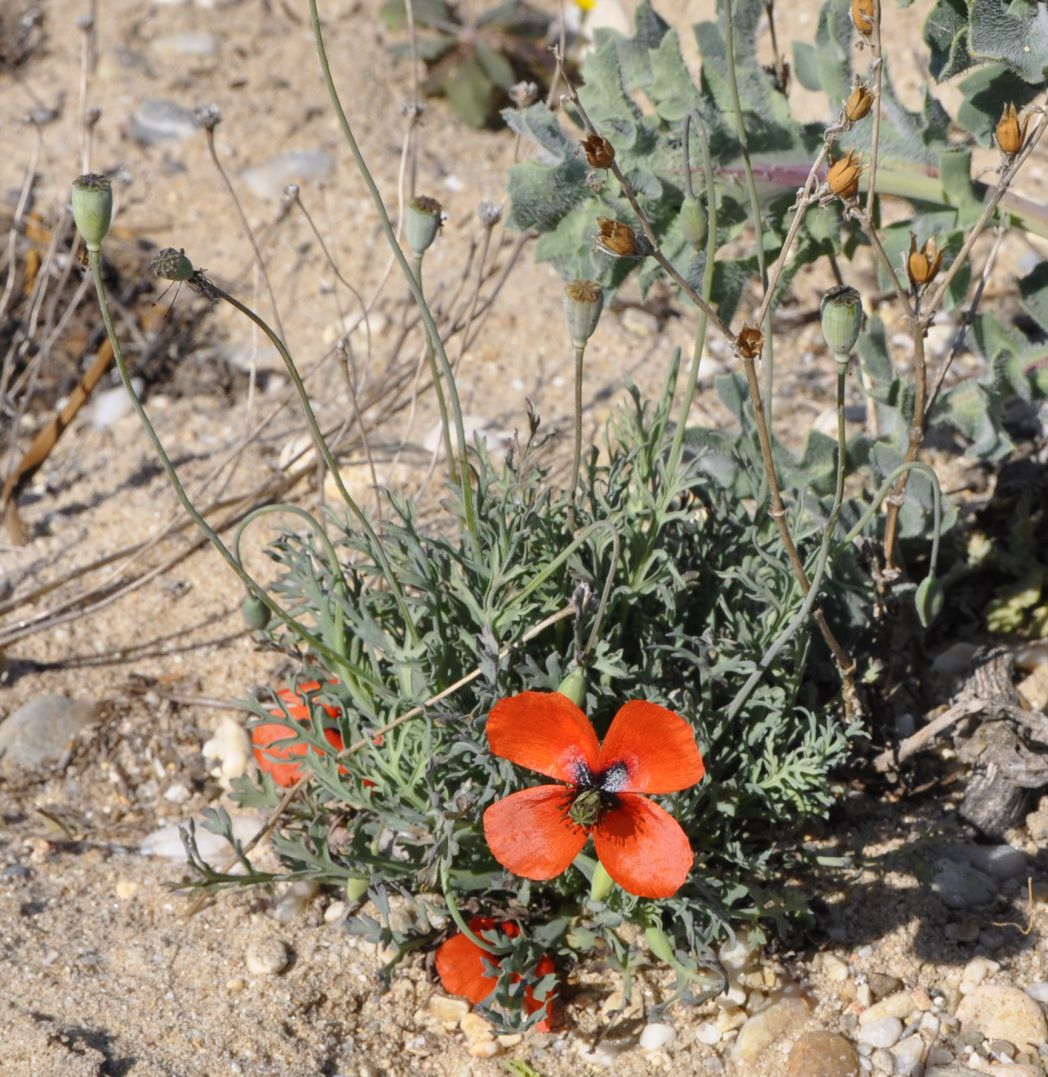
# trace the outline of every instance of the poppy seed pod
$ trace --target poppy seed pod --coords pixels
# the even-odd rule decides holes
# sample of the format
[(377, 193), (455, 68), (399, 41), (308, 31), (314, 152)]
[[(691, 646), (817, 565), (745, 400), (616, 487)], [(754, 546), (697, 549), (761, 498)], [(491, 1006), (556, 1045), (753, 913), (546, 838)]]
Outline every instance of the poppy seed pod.
[(833, 163), (828, 172), (826, 182), (828, 189), (843, 200), (848, 201), (854, 198), (858, 191), (859, 178), (862, 170), (862, 159), (860, 154), (853, 150), (849, 150), (844, 157)]
[(581, 143), (588, 165), (592, 168), (607, 169), (612, 165), (615, 159), (615, 150), (611, 143), (605, 138), (593, 132)]
[(1015, 104), (1010, 102), (1004, 109), (995, 129), (995, 137), (998, 145), (1002, 152), (1010, 158), (1018, 154), (1025, 142), (1029, 119), (1020, 121)]
[(943, 252), (937, 250), (935, 237), (930, 238), (919, 251), (917, 247), (915, 234), (911, 233), (910, 251), (907, 260), (907, 273), (912, 286), (916, 288), (924, 287), (938, 274), (942, 262)]
[(195, 271), (194, 267), (189, 258), (184, 254), (184, 249), (164, 248), (151, 260), (150, 266), (154, 275), (162, 279), (173, 281), (189, 281), (193, 278)]
[(751, 326), (744, 326), (738, 334), (737, 345), (739, 353), (746, 359), (756, 359), (761, 355), (764, 341), (762, 332), (758, 328)]
[(443, 206), (435, 199), (425, 196), (419, 196), (410, 201), (405, 214), (405, 233), (410, 247), (415, 257), (421, 257), (437, 238), (442, 221)]
[(828, 290), (824, 295), (820, 305), (821, 324), (824, 337), (828, 347), (838, 362), (846, 363), (859, 335), (863, 316), (861, 297), (858, 291), (851, 286), (843, 285)]
[(690, 195), (684, 198), (679, 215), (679, 219), (683, 235), (688, 244), (697, 252), (704, 250), (708, 231), (708, 217), (705, 207), (699, 199)]
[(851, 18), (857, 30), (865, 37), (870, 37), (873, 30), (874, 4), (872, 0), (851, 0)]
[(90, 173), (79, 176), (72, 184), (72, 205), (75, 223), (78, 230), (83, 238), (88, 251), (98, 252), (110, 226), (113, 206), (113, 197), (111, 184), (109, 178), (96, 174)]
[(874, 99), (873, 95), (864, 84), (858, 83), (853, 89), (844, 107), (845, 115), (848, 121), (852, 123), (859, 121), (869, 113), (872, 107)]
[(588, 280), (573, 280), (565, 286), (563, 303), (565, 318), (573, 346), (577, 348), (584, 347), (596, 328), (603, 310), (603, 289), (596, 282)]

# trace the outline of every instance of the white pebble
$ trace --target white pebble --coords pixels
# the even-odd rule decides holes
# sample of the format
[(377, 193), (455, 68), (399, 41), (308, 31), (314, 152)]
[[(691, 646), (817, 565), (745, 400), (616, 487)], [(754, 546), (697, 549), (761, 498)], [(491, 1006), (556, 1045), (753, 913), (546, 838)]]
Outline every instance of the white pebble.
[(654, 1051), (665, 1048), (669, 1048), (675, 1040), (676, 1032), (672, 1025), (661, 1023), (648, 1023), (641, 1033), (639, 1042), (642, 1049), (649, 1051)]
[(242, 725), (233, 718), (226, 716), (219, 721), (211, 738), (202, 746), (202, 755), (215, 763), (215, 774), (227, 788), (231, 781), (245, 774), (251, 755), (251, 745), (249, 735)]
[(328, 905), (324, 912), (323, 916), (325, 923), (333, 923), (341, 919), (344, 915), (348, 907), (346, 902), (339, 901), (334, 901)]
[(706, 1021), (699, 1024), (695, 1030), (696, 1039), (700, 1042), (708, 1046), (713, 1046), (719, 1043), (722, 1038), (722, 1032), (714, 1023)]
[(1025, 990), (1026, 994), (1041, 1004), (1048, 1005), (1048, 983), (1044, 982), (1040, 982), (1029, 985)]
[(272, 918), (282, 923), (290, 923), (298, 917), (315, 897), (319, 890), (319, 885), (314, 881), (298, 881), (291, 884), (276, 904), (271, 914)]
[(891, 1017), (886, 1017), (868, 1023), (861, 1027), (859, 1033), (859, 1040), (875, 1048), (888, 1048), (897, 1043), (901, 1035), (903, 1028), (902, 1022), (897, 1018)]
[(286, 944), (280, 940), (271, 938), (257, 940), (248, 945), (246, 956), (246, 966), (250, 974), (264, 976), (275, 976), (286, 970), (291, 960), (291, 954)]

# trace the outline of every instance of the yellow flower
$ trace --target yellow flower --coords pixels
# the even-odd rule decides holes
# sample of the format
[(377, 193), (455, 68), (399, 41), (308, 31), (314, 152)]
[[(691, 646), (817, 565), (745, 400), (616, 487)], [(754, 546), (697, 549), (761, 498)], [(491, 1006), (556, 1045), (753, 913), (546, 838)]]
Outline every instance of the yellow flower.
[(596, 0), (575, 0), (577, 7), (584, 12), (587, 12), (593, 9), (596, 5)]

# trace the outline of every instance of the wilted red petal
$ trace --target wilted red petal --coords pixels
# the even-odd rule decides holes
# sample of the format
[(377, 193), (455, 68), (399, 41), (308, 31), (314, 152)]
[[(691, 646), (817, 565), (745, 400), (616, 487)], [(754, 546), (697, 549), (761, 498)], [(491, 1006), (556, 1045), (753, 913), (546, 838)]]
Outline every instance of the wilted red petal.
[(598, 770), (602, 771), (617, 762), (625, 763), (628, 772), (624, 791), (647, 793), (666, 793), (688, 788), (701, 780), (705, 773), (703, 761), (697, 748), (692, 728), (683, 718), (663, 707), (646, 701), (634, 701), (626, 704), (619, 710), (612, 722), (601, 749)]
[(555, 877), (565, 871), (585, 844), (587, 831), (573, 824), (565, 813), (570, 791), (561, 786), (546, 785), (530, 788), (513, 794), (491, 805), (484, 813), (483, 822), (485, 837), (496, 860), (514, 874), (534, 880), (543, 880)]
[[(302, 721), (308, 720), (312, 714), (309, 704), (310, 697), (315, 693), (320, 691), (322, 687), (320, 683), (314, 680), (300, 683), (295, 690), (285, 686), (276, 693), (278, 697), (287, 707), (287, 712), (290, 717)], [(341, 713), (340, 708), (331, 704), (323, 704), (323, 709), (330, 718), (337, 718)], [(271, 710), (270, 713), (277, 717), (283, 717), (283, 710)], [(337, 680), (330, 680), (328, 684), (337, 684)]]
[(594, 829), (594, 841), (597, 855), (611, 877), (628, 892), (641, 897), (660, 898), (672, 896), (685, 881), (694, 859), (687, 837), (677, 821), (663, 809), (644, 797), (628, 793), (618, 795), (618, 806), (610, 811)]
[(599, 744), (591, 723), (573, 702), (559, 692), (524, 692), (514, 696), (500, 700), (491, 711), (487, 724), (487, 734), (492, 752), (518, 765), (565, 782), (576, 782), (581, 764), (593, 771), (599, 756)]
[[(494, 990), (497, 981), (495, 977), (487, 975), (484, 967), (485, 953), (465, 935), (457, 934), (446, 941), (436, 950), (435, 965), (444, 990), (451, 994), (467, 998), (473, 1004), (481, 1002)], [(478, 930), (474, 921), (470, 925), (473, 930)], [(493, 960), (492, 955), (487, 955), (489, 960)]]
[[(305, 742), (285, 743), (294, 734), (294, 730), (284, 722), (270, 722), (256, 726), (250, 731), (254, 758), (261, 771), (270, 774), (275, 784), (282, 787), (289, 787), (299, 781), (305, 771), (298, 762), (289, 761), (305, 756), (310, 747)], [(324, 737), (336, 752), (342, 751), (344, 746), (342, 738), (336, 730), (324, 729)], [(318, 754), (322, 754), (320, 749), (314, 746), (312, 750)], [(346, 768), (339, 766), (340, 773), (347, 773)]]

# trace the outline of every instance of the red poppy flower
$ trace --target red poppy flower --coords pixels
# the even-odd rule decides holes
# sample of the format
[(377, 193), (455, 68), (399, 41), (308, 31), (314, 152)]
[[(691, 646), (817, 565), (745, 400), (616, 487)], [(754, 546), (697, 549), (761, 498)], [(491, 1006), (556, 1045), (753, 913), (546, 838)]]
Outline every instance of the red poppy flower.
[[(287, 761), (305, 755), (311, 746), (304, 743), (287, 743), (294, 733), (281, 710), (272, 710), (268, 713), (283, 720), (256, 725), (251, 732), (254, 759), (262, 771), (270, 774), (278, 786), (289, 787), (299, 781), (303, 774), (301, 763)], [(284, 687), (277, 694), (287, 707), (287, 715), (295, 721), (304, 723), (309, 721), (311, 713), (310, 702), (312, 695), (321, 690), (321, 685), (314, 680), (300, 684), (297, 691)], [(335, 729), (324, 729), (324, 736), (335, 752), (342, 751), (344, 746), (341, 736)], [(324, 704), (323, 709), (330, 718), (337, 719), (342, 711), (334, 705)], [(321, 754), (320, 748), (312, 746), (314, 752)]]
[(525, 692), (498, 702), (488, 718), (487, 733), (492, 753), (564, 783), (538, 786), (510, 795), (487, 808), (483, 820), (485, 835), (495, 859), (515, 874), (538, 881), (553, 878), (567, 869), (593, 832), (596, 853), (612, 879), (634, 896), (657, 898), (672, 896), (682, 885), (692, 865), (693, 855), (685, 832), (667, 812), (640, 794), (666, 793), (689, 788), (704, 777), (704, 765), (688, 722), (657, 704), (641, 701), (628, 702), (617, 713), (601, 747), (590, 721), (572, 701), (559, 693)]
[[(474, 1005), (482, 1002), (496, 989), (497, 975), (491, 975), (485, 966), (485, 962), (498, 967), (498, 958), (482, 949), (464, 934), (458, 934), (451, 937), (438, 948), (435, 957), (436, 968), (443, 987), (448, 993), (466, 998)], [(514, 922), (497, 922), (491, 917), (474, 917), (468, 926), (475, 933), (498, 931), (509, 938), (517, 937), (521, 931)], [(537, 979), (555, 973), (556, 968), (552, 958), (544, 954), (536, 964), (534, 972)], [(532, 987), (527, 986), (524, 993), (523, 1006), (529, 1016), (542, 1008), (543, 1003), (536, 999)], [(550, 1031), (550, 1018), (544, 1018), (534, 1026), (540, 1031)], [(551, 991), (545, 1002), (549, 1014), (553, 999)], [(517, 973), (513, 978), (516, 983), (522, 978)]]

